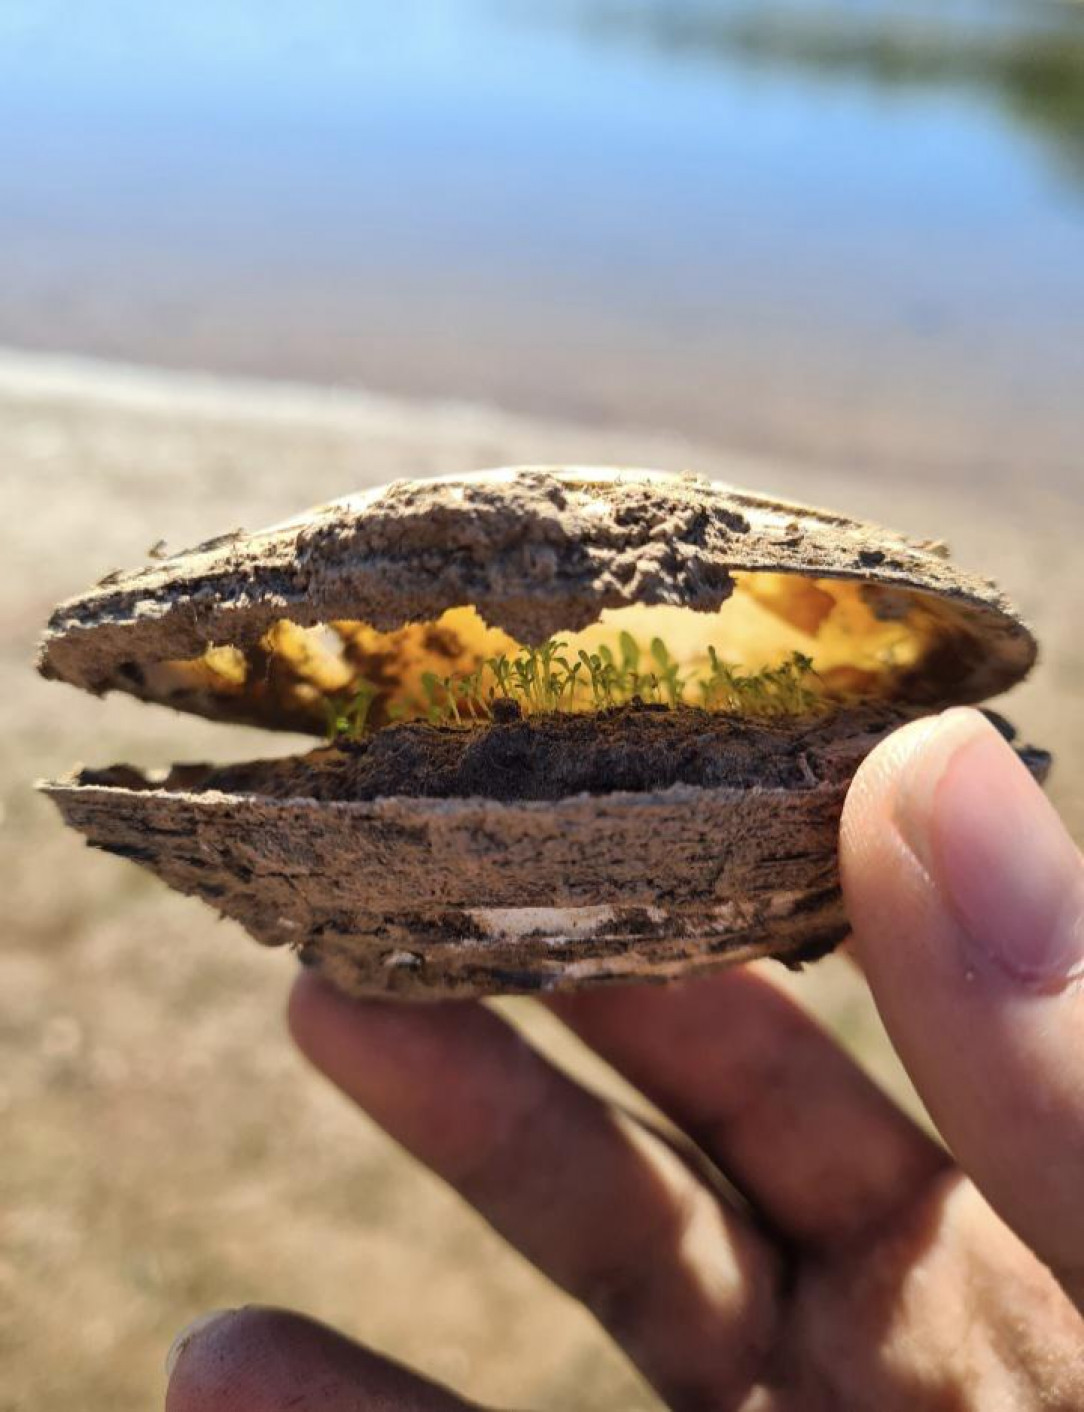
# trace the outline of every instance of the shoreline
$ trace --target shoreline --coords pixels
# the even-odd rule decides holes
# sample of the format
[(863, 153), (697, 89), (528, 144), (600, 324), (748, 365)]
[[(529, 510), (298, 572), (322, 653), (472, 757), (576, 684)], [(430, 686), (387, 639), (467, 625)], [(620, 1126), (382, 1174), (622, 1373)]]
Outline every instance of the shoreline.
[[(880, 480), (904, 478), (923, 484), (931, 494), (981, 489), (1010, 504), (1026, 490), (1084, 505), (1079, 448), (1084, 442), (1084, 405), (1073, 395), (1075, 351), (1052, 378), (1042, 372), (1041, 359), (1023, 379), (995, 358), (986, 370), (906, 343), (869, 349), (843, 338), (783, 348), (770, 330), (760, 339), (737, 330), (700, 356), (694, 349), (603, 324), (595, 356), (574, 355), (575, 383), (563, 359), (557, 328), (543, 322), (527, 354), (505, 346), (474, 352), (446, 339), (414, 339), (404, 332), (384, 340), (379, 350), (352, 347), (334, 335), (320, 354), (292, 346), (274, 319), (262, 331), (257, 310), (249, 331), (180, 345), (137, 328), (120, 334), (121, 357), (100, 349), (101, 339), (87, 338), (92, 351), (56, 351), (0, 342), (0, 366), (47, 369), (94, 387), (126, 379), (132, 389), (159, 386), (214, 400), (216, 389), (247, 403), (272, 389), (298, 411), (412, 406), (582, 428), (589, 433), (729, 449), (731, 457)], [(573, 319), (567, 334), (575, 344), (582, 322)]]

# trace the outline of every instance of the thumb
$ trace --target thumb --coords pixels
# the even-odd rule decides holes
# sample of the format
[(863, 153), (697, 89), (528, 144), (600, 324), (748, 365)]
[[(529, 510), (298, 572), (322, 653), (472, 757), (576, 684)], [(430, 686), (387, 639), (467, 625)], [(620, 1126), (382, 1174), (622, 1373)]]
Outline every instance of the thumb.
[(903, 727), (871, 754), (859, 769), (846, 802), (841, 833), (841, 869), (856, 948), (887, 1030), (933, 1119), (962, 1166), (998, 1212), (1053, 1270), (1080, 1307), (1084, 1300), (1084, 861), (1045, 796), (998, 733), (977, 710), (957, 709)]

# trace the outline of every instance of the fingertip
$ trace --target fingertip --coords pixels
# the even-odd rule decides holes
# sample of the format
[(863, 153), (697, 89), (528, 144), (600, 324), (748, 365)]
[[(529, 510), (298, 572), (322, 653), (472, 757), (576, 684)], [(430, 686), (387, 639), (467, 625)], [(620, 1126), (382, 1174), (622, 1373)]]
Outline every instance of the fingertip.
[(409, 1048), (411, 1016), (402, 1005), (387, 1001), (350, 997), (313, 971), (304, 971), (296, 978), (287, 1003), (287, 1025), (292, 1038), (305, 1059), (324, 1076), (366, 1108), (370, 1091), (383, 1087), (381, 1076), (401, 1066), (404, 1048)]
[(328, 1014), (342, 998), (328, 981), (312, 970), (301, 970), (295, 980), (288, 997), (286, 1012), (286, 1017), (289, 1033), (302, 1052), (308, 1055), (313, 1038), (320, 1031)]
[(175, 1337), (166, 1354), (164, 1362), (167, 1379), (172, 1379), (178, 1363), (186, 1348), (204, 1334), (208, 1334), (214, 1325), (220, 1321), (229, 1319), (236, 1312), (233, 1308), (209, 1311), (200, 1315), (183, 1328)]
[(359, 1412), (394, 1407), (399, 1412), (450, 1412), (470, 1406), (452, 1393), (313, 1320), (285, 1310), (256, 1306), (220, 1312), (195, 1321), (175, 1341), (164, 1412), (281, 1412), (319, 1405), (321, 1412)]
[[(932, 794), (949, 761), (973, 738), (989, 738), (1006, 750), (997, 731), (978, 710), (961, 706), (907, 723), (879, 744), (860, 764), (845, 800), (840, 829), (840, 873), (845, 902), (852, 927), (854, 952), (863, 967), (877, 966), (877, 952), (886, 950), (887, 938), (904, 932), (916, 938), (924, 936), (934, 918), (945, 913), (944, 900), (932, 879)], [(901, 960), (897, 955), (883, 957), (886, 963)]]
[(287, 1023), (290, 1034), (306, 1058), (316, 1067), (340, 1084), (343, 1068), (364, 1061), (383, 1067), (424, 1065), (432, 1053), (445, 1047), (459, 1034), (466, 1036), (499, 1022), (474, 999), (415, 1002), (386, 997), (358, 997), (347, 994), (315, 971), (303, 971), (297, 976), (287, 1002)]
[(413, 1031), (422, 1028), (425, 1015), (437, 1013), (446, 1007), (439, 1003), (419, 1006), (389, 998), (352, 996), (343, 991), (317, 972), (305, 969), (296, 978), (288, 998), (286, 1018), (289, 1032), (303, 1054), (318, 1068), (326, 1072), (329, 1062), (345, 1050), (351, 1052), (360, 1047), (377, 1046), (386, 1050), (408, 1042)]
[(881, 932), (920, 931), (935, 921), (954, 943), (941, 954), (947, 968), (972, 981), (978, 975), (991, 985), (1063, 988), (1084, 969), (1084, 879), (1080, 854), (1031, 772), (984, 714), (971, 708), (953, 708), (937, 716), (909, 724), (872, 752), (856, 774), (841, 823), (841, 878), (859, 952), (882, 945)]
[(164, 1412), (273, 1412), (274, 1372), (269, 1368), (267, 1355), (279, 1344), (285, 1316), (280, 1311), (249, 1306), (240, 1309), (222, 1310), (200, 1316), (178, 1334), (166, 1355), (167, 1389)]
[(862, 881), (856, 867), (866, 858), (884, 830), (892, 827), (901, 785), (908, 773), (914, 771), (928, 749), (948, 735), (955, 738), (961, 730), (968, 732), (993, 730), (981, 713), (971, 708), (953, 708), (938, 715), (919, 718), (895, 730), (863, 759), (856, 772), (845, 800), (841, 823), (841, 865), (850, 878)]

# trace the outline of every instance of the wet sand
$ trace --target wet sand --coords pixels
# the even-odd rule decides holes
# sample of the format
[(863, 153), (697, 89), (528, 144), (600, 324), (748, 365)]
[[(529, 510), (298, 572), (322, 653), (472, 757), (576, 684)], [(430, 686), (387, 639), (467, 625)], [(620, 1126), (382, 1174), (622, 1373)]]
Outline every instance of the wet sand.
[[(118, 698), (102, 702), (37, 678), (29, 668), (36, 636), (53, 602), (113, 568), (138, 562), (159, 537), (175, 548), (227, 529), (277, 521), (303, 505), (386, 479), (521, 461), (622, 462), (698, 469), (747, 485), (846, 509), (951, 543), (965, 565), (995, 575), (1036, 627), (1045, 651), (1035, 677), (1000, 706), (1029, 737), (1055, 751), (1051, 792), (1079, 838), (1084, 837), (1084, 654), (1079, 502), (1053, 478), (975, 476), (943, 490), (934, 474), (881, 474), (746, 457), (668, 435), (530, 419), (475, 406), (159, 373), (20, 354), (0, 354), (0, 548), (4, 570), (0, 754), (7, 933), (0, 959), (0, 1100), (6, 1158), (0, 1165), (0, 1346), (6, 1351), (3, 1406), (127, 1412), (157, 1404), (162, 1354), (177, 1325), (203, 1308), (263, 1299), (302, 1307), (492, 1403), (554, 1409), (647, 1408), (657, 1405), (583, 1314), (550, 1289), (450, 1196), (305, 1071), (286, 1041), (279, 1015), (293, 968), (290, 957), (265, 954), (199, 904), (171, 895), (131, 865), (87, 852), (28, 784), (80, 761), (241, 758), (268, 749), (261, 734), (216, 727)], [(854, 976), (828, 961), (795, 983), (896, 1092), (906, 1093)], [(551, 1020), (518, 1003), (508, 1008), (565, 1063), (611, 1085)]]

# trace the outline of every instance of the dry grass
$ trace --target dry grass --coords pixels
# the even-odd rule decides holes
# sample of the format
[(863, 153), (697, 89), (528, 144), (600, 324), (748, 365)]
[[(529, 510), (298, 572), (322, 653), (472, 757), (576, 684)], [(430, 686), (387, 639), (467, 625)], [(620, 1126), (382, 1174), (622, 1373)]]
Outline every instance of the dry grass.
[[(302, 1307), (494, 1403), (556, 1409), (647, 1408), (656, 1404), (582, 1313), (535, 1275), (451, 1196), (304, 1070), (285, 1039), (279, 1016), (292, 968), (289, 956), (262, 953), (201, 906), (168, 893), (130, 865), (87, 852), (28, 788), (33, 776), (61, 771), (78, 759), (230, 758), (267, 743), (120, 699), (100, 703), (38, 680), (28, 669), (34, 637), (52, 602), (110, 569), (136, 561), (162, 534), (174, 548), (243, 522), (254, 525), (370, 481), (524, 459), (626, 459), (728, 472), (723, 458), (669, 441), (539, 425), (468, 410), (414, 408), (380, 400), (221, 390), (176, 380), (54, 375), (47, 364), (0, 359), (0, 435), (5, 691), (0, 699), (0, 749), (7, 932), (0, 960), (0, 1331), (0, 1412), (141, 1412), (160, 1403), (162, 1354), (176, 1326), (203, 1308), (265, 1299)], [(1037, 621), (1049, 650), (1040, 678), (1012, 701), (1013, 713), (1062, 757), (1054, 792), (1079, 834), (1084, 820), (1080, 703), (1084, 681), (1073, 513), (1029, 489), (1028, 510), (962, 496), (922, 504), (917, 491), (783, 468), (741, 466), (732, 478), (848, 507), (959, 542), (965, 561), (995, 570)], [(832, 961), (794, 983), (897, 1092), (906, 1093), (854, 974)], [(509, 1006), (535, 1037), (579, 1073), (609, 1081), (544, 1015)]]

